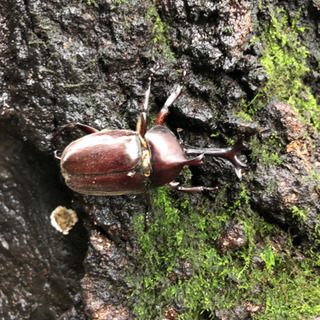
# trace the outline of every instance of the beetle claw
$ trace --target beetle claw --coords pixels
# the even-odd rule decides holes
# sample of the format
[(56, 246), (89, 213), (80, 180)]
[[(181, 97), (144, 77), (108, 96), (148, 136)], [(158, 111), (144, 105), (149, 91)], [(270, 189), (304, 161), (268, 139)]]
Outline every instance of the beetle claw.
[(61, 158), (62, 157), (58, 156), (58, 152), (56, 149), (54, 152), (54, 156), (57, 160), (61, 160)]

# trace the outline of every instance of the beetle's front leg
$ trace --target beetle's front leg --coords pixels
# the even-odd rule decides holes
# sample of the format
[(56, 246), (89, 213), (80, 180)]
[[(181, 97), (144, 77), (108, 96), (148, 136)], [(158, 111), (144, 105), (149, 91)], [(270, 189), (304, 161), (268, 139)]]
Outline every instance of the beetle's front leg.
[(157, 70), (159, 70), (160, 66), (158, 64), (158, 66), (151, 70), (151, 74), (148, 80), (149, 80), (148, 87), (145, 93), (145, 97), (143, 105), (142, 104), (140, 115), (137, 123), (136, 130), (140, 135), (143, 139), (144, 138), (147, 128), (147, 122), (149, 105), (149, 101), (151, 89), (151, 84), (153, 77)]
[(186, 187), (180, 186), (180, 184), (179, 182), (171, 181), (167, 186), (172, 189), (175, 189), (179, 191), (186, 192), (202, 192), (206, 190), (209, 191), (217, 191), (218, 189), (218, 187), (206, 187), (202, 186)]
[(169, 113), (169, 108), (178, 98), (181, 94), (183, 88), (185, 75), (186, 75), (186, 70), (183, 70), (181, 84), (179, 84), (176, 90), (170, 94), (170, 95), (163, 106), (158, 115), (156, 120), (155, 125), (163, 125), (167, 116)]

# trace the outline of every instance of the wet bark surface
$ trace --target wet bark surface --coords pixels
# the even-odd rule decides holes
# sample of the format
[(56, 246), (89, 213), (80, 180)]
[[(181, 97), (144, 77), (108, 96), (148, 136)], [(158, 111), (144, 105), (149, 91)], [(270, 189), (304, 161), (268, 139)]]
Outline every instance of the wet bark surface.
[[(226, 146), (223, 136), (234, 140), (242, 136), (247, 141), (256, 138), (263, 146), (275, 133), (285, 142), (286, 150), (280, 156), (282, 162), (277, 166), (267, 166), (258, 158), (253, 158), (249, 148), (243, 151), (248, 163), (244, 178), (244, 182), (250, 176), (251, 207), (268, 221), (294, 233), (296, 244), (308, 245), (314, 240), (312, 234), (320, 212), (318, 181), (307, 178), (310, 171), (320, 174), (319, 136), (314, 129), (302, 122), (290, 105), (274, 99), (266, 103), (256, 122), (246, 121), (234, 116), (234, 110), (240, 110), (243, 99), (250, 101), (266, 84), (268, 77), (259, 63), (262, 49), (259, 44), (251, 45), (252, 39), (269, 19), (268, 5), (277, 5), (279, 1), (264, 1), (264, 9), (259, 10), (259, 1), (154, 1), (67, 1), (7, 0), (0, 3), (0, 279), (0, 319), (133, 319), (127, 300), (131, 285), (126, 280), (126, 270), (135, 264), (133, 251), (138, 250), (132, 229), (132, 213), (146, 211), (145, 198), (141, 195), (106, 197), (82, 196), (74, 193), (65, 186), (59, 171), (59, 162), (54, 159), (53, 152), (56, 147), (61, 152), (67, 143), (80, 136), (78, 132), (65, 134), (53, 148), (50, 138), (62, 125), (73, 122), (80, 122), (99, 129), (129, 129), (134, 130), (151, 68), (158, 64), (162, 65), (153, 82), (151, 101), (151, 115), (155, 115), (181, 77), (177, 69), (187, 68), (184, 93), (174, 105), (167, 123), (170, 129), (183, 128), (183, 140), (198, 147), (207, 145)], [(301, 7), (301, 21), (311, 29), (306, 40), (310, 56), (309, 67), (316, 71), (319, 43), (319, 7), (316, 1), (281, 1), (292, 20)], [(192, 169), (194, 183), (214, 186), (237, 180), (231, 165), (225, 162), (208, 159), (204, 167)], [(59, 205), (73, 208), (81, 219), (70, 233), (65, 237), (50, 226), (50, 213)], [(302, 222), (292, 218), (292, 206), (309, 208), (308, 219)], [(319, 88), (315, 85), (318, 75), (314, 70), (305, 80), (314, 95), (319, 95)], [(217, 139), (209, 137), (216, 132), (221, 132)]]

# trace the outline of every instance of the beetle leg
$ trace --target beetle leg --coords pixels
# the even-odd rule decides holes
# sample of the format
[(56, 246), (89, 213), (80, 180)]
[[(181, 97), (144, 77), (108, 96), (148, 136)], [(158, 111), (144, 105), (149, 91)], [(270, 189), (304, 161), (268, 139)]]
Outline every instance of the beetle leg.
[(234, 165), (236, 173), (239, 179), (241, 179), (241, 169), (242, 169), (247, 166), (243, 162), (238, 159), (237, 154), (240, 150), (244, 148), (243, 142), (241, 138), (240, 140), (237, 141), (235, 145), (229, 148), (204, 148), (192, 147), (188, 146), (184, 148), (187, 154), (203, 154), (212, 155), (216, 157), (221, 157), (229, 161)]
[(54, 155), (55, 159), (60, 160), (62, 159), (60, 158), (62, 157), (58, 156), (58, 153), (56, 149), (54, 152)]
[(218, 189), (218, 187), (206, 187), (202, 186), (186, 187), (180, 186), (180, 184), (179, 182), (171, 181), (167, 186), (172, 189), (175, 189), (179, 191), (186, 192), (202, 192), (206, 190), (209, 191), (217, 191)]
[[(82, 131), (87, 134), (91, 134), (97, 132), (98, 132), (98, 130), (89, 126), (81, 124), (82, 123), (73, 123), (66, 125), (61, 128), (52, 136), (51, 140), (51, 144), (55, 147), (55, 143), (58, 137), (65, 131), (72, 131), (76, 128), (78, 128)], [(59, 160), (61, 159), (60, 155), (59, 157), (56, 149), (54, 152), (54, 157)]]
[(177, 100), (181, 93), (183, 88), (185, 75), (186, 75), (186, 70), (183, 70), (182, 76), (182, 80), (181, 84), (179, 84), (176, 90), (170, 94), (170, 95), (161, 109), (158, 115), (156, 120), (155, 125), (163, 125), (167, 116), (169, 113), (169, 107)]
[(98, 132), (98, 130), (92, 127), (79, 123), (70, 123), (72, 124), (68, 124), (62, 127), (55, 133), (51, 139), (51, 142), (54, 144), (58, 137), (65, 131), (72, 131), (77, 128), (78, 128), (86, 134), (90, 134)]
[(147, 209), (145, 215), (145, 222), (144, 220), (145, 226), (145, 231), (147, 231), (149, 229), (150, 215), (152, 211), (152, 199), (149, 192), (146, 192), (144, 195), (146, 202)]
[(184, 144), (183, 143), (183, 140), (181, 136), (181, 132), (184, 130), (181, 128), (177, 128), (176, 130), (179, 140), (180, 145)]
[(143, 105), (142, 104), (140, 115), (137, 123), (136, 130), (140, 135), (143, 139), (144, 138), (147, 128), (147, 122), (149, 105), (149, 101), (151, 89), (151, 84), (153, 77), (157, 70), (159, 70), (160, 66), (160, 64), (153, 69), (151, 71), (151, 76), (150, 74), (148, 81), (149, 79), (148, 87), (145, 93), (145, 97)]

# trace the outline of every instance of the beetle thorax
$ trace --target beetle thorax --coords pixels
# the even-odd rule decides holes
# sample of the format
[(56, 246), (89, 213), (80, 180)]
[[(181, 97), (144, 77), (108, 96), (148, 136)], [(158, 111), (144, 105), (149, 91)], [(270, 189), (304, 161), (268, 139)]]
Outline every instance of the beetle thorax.
[(151, 163), (152, 169), (151, 176), (151, 182), (154, 187), (162, 186), (170, 182), (176, 178), (179, 174), (182, 168), (188, 161), (185, 155), (184, 149), (181, 146), (178, 140), (170, 130), (163, 126), (155, 126), (146, 133), (146, 139), (149, 145), (150, 150), (151, 154)]

